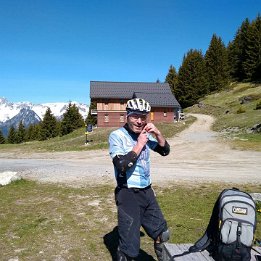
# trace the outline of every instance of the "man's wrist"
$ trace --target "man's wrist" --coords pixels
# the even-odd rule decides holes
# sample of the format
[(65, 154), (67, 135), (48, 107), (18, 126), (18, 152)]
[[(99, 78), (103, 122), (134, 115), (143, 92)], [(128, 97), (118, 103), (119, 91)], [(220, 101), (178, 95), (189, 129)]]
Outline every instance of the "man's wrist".
[(156, 137), (157, 136), (161, 136), (161, 132), (160, 131), (156, 131), (158, 132), (155, 132)]

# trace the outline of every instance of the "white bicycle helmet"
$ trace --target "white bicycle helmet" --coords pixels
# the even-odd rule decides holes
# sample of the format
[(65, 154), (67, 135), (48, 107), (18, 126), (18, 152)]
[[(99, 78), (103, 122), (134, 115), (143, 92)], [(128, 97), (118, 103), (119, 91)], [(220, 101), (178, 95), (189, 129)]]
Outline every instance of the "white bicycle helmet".
[(147, 114), (151, 111), (151, 107), (149, 103), (143, 99), (139, 98), (135, 98), (128, 101), (127, 100), (127, 104), (126, 108), (127, 112), (134, 112)]

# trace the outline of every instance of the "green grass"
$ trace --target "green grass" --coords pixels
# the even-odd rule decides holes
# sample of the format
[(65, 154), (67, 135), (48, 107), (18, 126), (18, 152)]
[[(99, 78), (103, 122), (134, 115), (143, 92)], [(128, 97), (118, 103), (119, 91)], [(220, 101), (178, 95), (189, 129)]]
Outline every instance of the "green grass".
[(107, 147), (107, 141), (109, 133), (114, 129), (112, 128), (100, 128), (94, 129), (94, 131), (87, 136), (88, 140), (92, 140), (89, 145), (85, 145), (86, 138), (85, 133), (85, 128), (80, 128), (69, 134), (61, 137), (57, 137), (44, 141), (36, 141), (28, 142), (20, 144), (1, 144), (0, 149), (5, 150), (22, 150), (26, 152), (39, 151), (39, 152), (50, 151), (48, 152), (55, 151), (77, 151), (94, 149)]
[[(85, 132), (85, 128), (81, 128), (65, 136), (53, 138), (45, 141), (38, 141), (28, 142), (20, 144), (0, 144), (0, 151), (11, 151), (34, 152), (44, 152), (67, 151), (78, 151), (100, 149), (108, 149), (108, 139), (110, 132), (117, 128), (94, 128), (92, 133), (88, 134), (87, 138), (90, 142), (86, 145), (85, 144), (86, 139)], [(162, 123), (156, 124), (157, 126), (165, 136), (165, 137), (170, 138), (184, 129), (189, 125), (195, 120), (193, 117), (188, 117), (185, 121), (173, 123)]]
[[(1, 260), (7, 260), (17, 257), (21, 260), (54, 260), (59, 257), (65, 260), (111, 260), (110, 251), (114, 252), (117, 245), (117, 237), (115, 231), (117, 224), (116, 210), (113, 193), (114, 189), (111, 185), (79, 188), (71, 188), (50, 184), (41, 184), (30, 181), (21, 180), (0, 188), (0, 238)], [(228, 185), (211, 183), (191, 186), (172, 183), (165, 187), (154, 187), (158, 200), (169, 226), (171, 233), (170, 242), (174, 243), (195, 242), (204, 232), (209, 220), (213, 205), (218, 195)], [(141, 245), (142, 255), (142, 260), (154, 260), (147, 257), (151, 256), (155, 258), (152, 239), (142, 233)], [(239, 185), (238, 188), (251, 192), (261, 192), (261, 185)], [(257, 238), (261, 239), (261, 230), (260, 225), (261, 219), (260, 212), (258, 215)]]
[[(261, 102), (261, 85), (246, 83), (241, 83), (239, 84), (233, 84), (228, 88), (220, 92), (209, 95), (200, 101), (200, 106), (196, 105), (186, 109), (186, 112), (203, 113), (215, 116), (216, 120), (213, 126), (214, 131), (222, 132), (224, 137), (230, 142), (233, 148), (247, 150), (247, 149), (261, 151), (261, 133), (249, 133), (249, 130), (255, 125), (261, 123), (261, 111), (256, 109), (257, 104)], [(245, 103), (241, 103), (243, 99)]]

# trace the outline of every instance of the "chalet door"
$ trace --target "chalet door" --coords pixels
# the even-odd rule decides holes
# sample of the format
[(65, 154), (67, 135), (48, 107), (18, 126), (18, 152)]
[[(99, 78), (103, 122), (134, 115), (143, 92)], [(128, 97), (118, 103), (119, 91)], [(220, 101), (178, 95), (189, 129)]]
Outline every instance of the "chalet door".
[(150, 115), (150, 120), (153, 121), (154, 121), (154, 112), (151, 112)]

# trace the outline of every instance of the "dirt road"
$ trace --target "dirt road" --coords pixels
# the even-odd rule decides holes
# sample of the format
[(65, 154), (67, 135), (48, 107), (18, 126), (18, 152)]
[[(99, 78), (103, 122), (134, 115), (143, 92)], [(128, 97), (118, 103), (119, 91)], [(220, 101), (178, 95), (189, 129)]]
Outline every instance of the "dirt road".
[[(211, 117), (206, 115), (194, 114), (198, 119), (190, 127), (173, 138), (169, 142), (171, 145), (171, 152), (169, 156), (163, 157), (155, 153), (151, 153), (152, 158), (151, 168), (153, 183), (158, 185), (172, 181), (179, 182), (188, 182), (192, 184), (199, 182), (210, 182), (249, 183), (261, 184), (261, 152), (241, 151), (232, 150), (226, 145), (222, 143), (218, 140), (218, 134), (210, 130), (211, 126), (215, 120)], [(114, 180), (113, 167), (107, 150), (102, 150), (98, 151), (72, 152), (22, 154), (18, 153), (0, 153), (0, 172), (7, 171), (17, 171), (22, 177), (37, 180), (43, 182), (50, 182), (63, 183), (76, 186), (82, 185), (108, 183), (113, 184)]]

